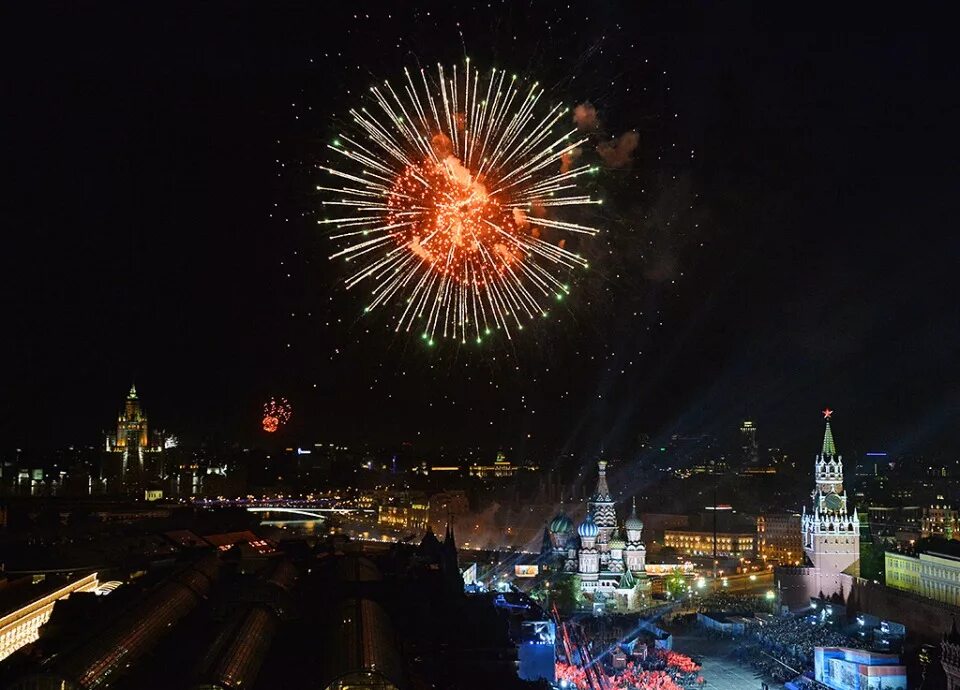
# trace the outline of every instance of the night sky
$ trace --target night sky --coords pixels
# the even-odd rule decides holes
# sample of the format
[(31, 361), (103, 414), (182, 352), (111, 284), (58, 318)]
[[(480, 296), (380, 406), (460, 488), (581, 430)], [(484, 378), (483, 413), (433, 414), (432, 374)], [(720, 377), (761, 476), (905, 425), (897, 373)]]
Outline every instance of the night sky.
[[(632, 454), (641, 434), (730, 434), (744, 416), (758, 421), (762, 443), (812, 455), (819, 445), (821, 407), (830, 405), (840, 452), (875, 450), (924, 454), (952, 450), (960, 440), (960, 322), (956, 275), (960, 262), (955, 215), (959, 176), (955, 128), (960, 112), (956, 51), (949, 37), (884, 30), (831, 14), (816, 32), (798, 30), (788, 17), (763, 17), (746, 6), (692, 4), (665, 11), (634, 2), (417, 3), (306, 3), (302, 6), (235, 2), (40, 10), (13, 21), (3, 87), (8, 183), (2, 209), (6, 249), (0, 253), (3, 317), (0, 449), (99, 443), (134, 379), (153, 423), (190, 441), (232, 438), (249, 444), (267, 440), (259, 429), (260, 406), (273, 394), (293, 403), (292, 423), (272, 443), (332, 441), (512, 449), (515, 456), (545, 457), (558, 450)], [(402, 67), (460, 62), (468, 54), (475, 64), (513, 70), (549, 87), (551, 100), (596, 105), (603, 138), (637, 130), (640, 141), (629, 167), (601, 169), (593, 190), (604, 198), (599, 235), (586, 250), (592, 268), (578, 277), (569, 300), (513, 340), (427, 348), (417, 336), (393, 333), (386, 313), (362, 314), (363, 301), (340, 287), (344, 274), (317, 219), (324, 147), (372, 83), (402, 77)]]

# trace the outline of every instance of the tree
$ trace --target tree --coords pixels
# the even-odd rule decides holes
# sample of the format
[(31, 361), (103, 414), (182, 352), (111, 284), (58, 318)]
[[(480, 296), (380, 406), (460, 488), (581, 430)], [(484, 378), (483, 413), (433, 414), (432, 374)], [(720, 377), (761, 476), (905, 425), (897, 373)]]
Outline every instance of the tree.
[(676, 567), (671, 573), (666, 576), (664, 582), (666, 591), (672, 599), (682, 598), (687, 592), (688, 586), (682, 570)]
[(549, 600), (551, 604), (555, 604), (560, 611), (572, 611), (580, 607), (583, 602), (580, 577), (574, 574), (565, 574), (551, 583)]
[(876, 580), (882, 583), (885, 582), (885, 550), (883, 544), (870, 541), (861, 541), (860, 546), (860, 577), (870, 580)]

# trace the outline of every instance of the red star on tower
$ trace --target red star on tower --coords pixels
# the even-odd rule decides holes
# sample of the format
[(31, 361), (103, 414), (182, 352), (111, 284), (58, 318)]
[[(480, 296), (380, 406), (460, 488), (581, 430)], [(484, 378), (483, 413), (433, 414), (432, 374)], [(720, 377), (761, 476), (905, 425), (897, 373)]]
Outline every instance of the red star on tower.
[(833, 410), (829, 409), (830, 408), (825, 408), (822, 412), (825, 420), (830, 420), (833, 413)]

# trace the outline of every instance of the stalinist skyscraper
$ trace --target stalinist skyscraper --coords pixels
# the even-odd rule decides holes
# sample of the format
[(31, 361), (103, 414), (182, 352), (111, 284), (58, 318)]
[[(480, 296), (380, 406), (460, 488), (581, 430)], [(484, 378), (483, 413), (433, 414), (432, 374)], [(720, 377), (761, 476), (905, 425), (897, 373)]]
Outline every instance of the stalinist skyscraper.
[(151, 443), (147, 417), (141, 407), (135, 385), (132, 385), (117, 420), (116, 434), (106, 436), (106, 449), (108, 456), (104, 474), (110, 491), (138, 489), (145, 479), (145, 456), (162, 451), (162, 442)]

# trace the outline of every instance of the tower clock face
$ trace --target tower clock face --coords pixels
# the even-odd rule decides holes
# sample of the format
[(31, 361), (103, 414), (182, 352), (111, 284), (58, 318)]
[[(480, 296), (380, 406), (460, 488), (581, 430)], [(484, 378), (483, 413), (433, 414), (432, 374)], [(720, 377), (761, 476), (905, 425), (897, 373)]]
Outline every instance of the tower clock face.
[(842, 506), (842, 500), (839, 495), (832, 493), (825, 496), (825, 504), (827, 509), (831, 511), (835, 512), (840, 510)]

